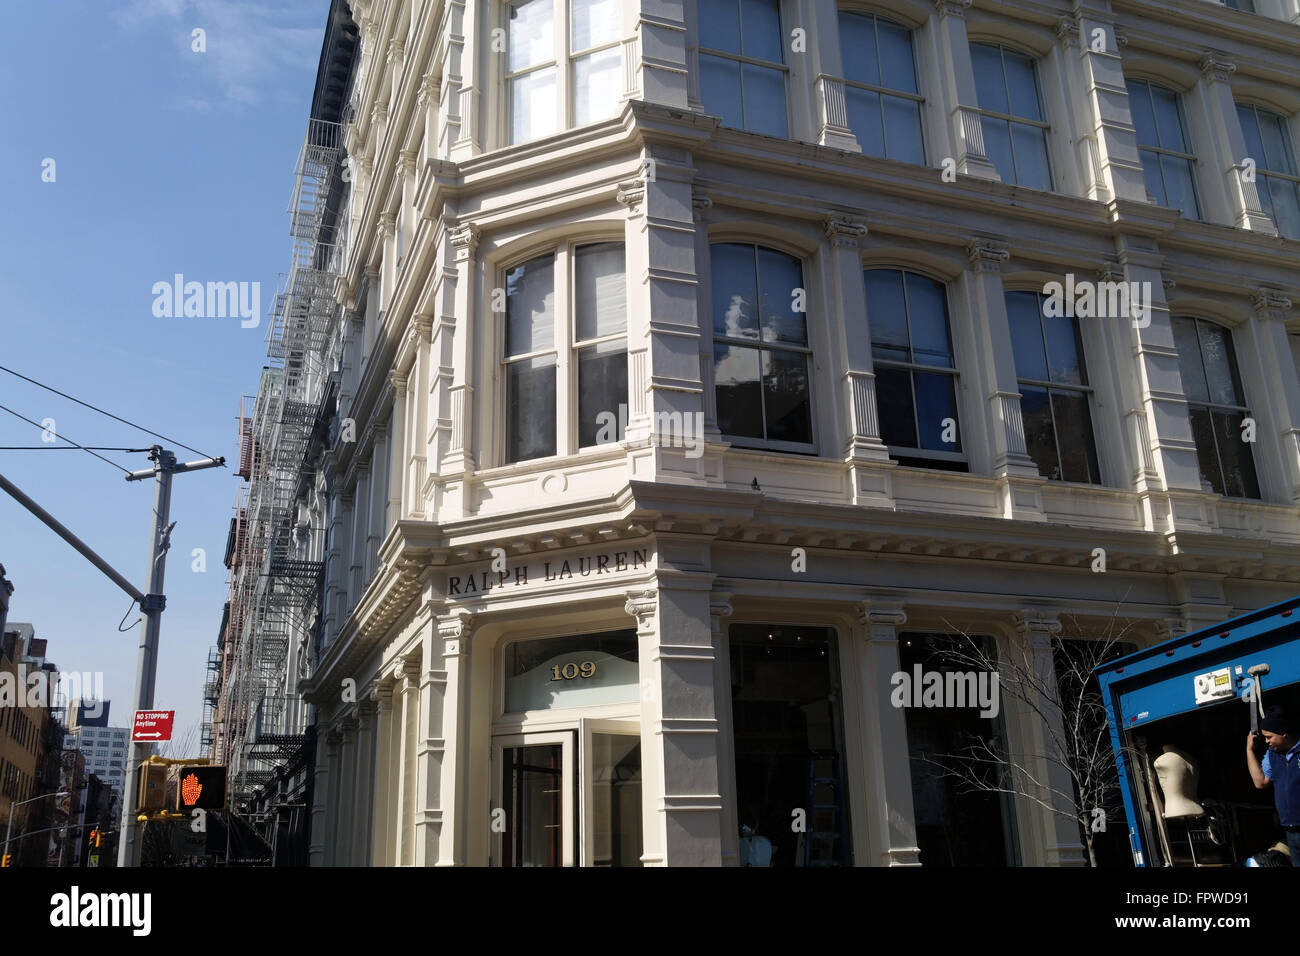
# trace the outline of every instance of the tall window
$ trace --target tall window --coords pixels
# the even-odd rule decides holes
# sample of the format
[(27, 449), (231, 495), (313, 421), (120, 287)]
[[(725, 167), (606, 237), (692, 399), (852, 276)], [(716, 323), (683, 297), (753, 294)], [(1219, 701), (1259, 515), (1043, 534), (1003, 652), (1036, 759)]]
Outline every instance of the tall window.
[(524, 0), (506, 7), (506, 86), (511, 143), (518, 143), (540, 138), (565, 128), (584, 125), (615, 115), (623, 88), (621, 66), (622, 13), (618, 0)]
[(875, 269), (864, 272), (878, 407), (882, 440), (902, 463), (965, 469), (961, 446), (955, 387), (957, 374), (953, 358), (944, 285), (926, 277), (893, 269)]
[(784, 40), (778, 0), (700, 0), (699, 11), (701, 36), (699, 52), (701, 101), (707, 111), (720, 117), (724, 125), (780, 137), (788, 136), (786, 93), (787, 68), (784, 64)]
[(1257, 189), (1263, 209), (1271, 215), (1280, 234), (1289, 239), (1300, 239), (1300, 184), (1295, 155), (1285, 119), (1279, 115), (1257, 107), (1238, 105), (1237, 110), (1246, 142), (1248, 157), (1254, 159), (1257, 169)]
[(1189, 218), (1201, 218), (1194, 185), (1193, 165), (1194, 157), (1188, 149), (1188, 138), (1177, 94), (1171, 90), (1143, 81), (1128, 81), (1127, 86), (1147, 191), (1156, 202), (1165, 207), (1178, 209)]
[(626, 291), (623, 243), (600, 243), (565, 247), (516, 266), (506, 271), (506, 309), (504, 359), (507, 423), (507, 460), (512, 462), (570, 453), (580, 447), (621, 440), (627, 397), (626, 330)]
[(1030, 57), (1000, 46), (972, 43), (970, 48), (976, 83), (983, 136), (987, 155), (1004, 182), (1042, 190), (1052, 190), (1052, 181), (1046, 141), (1047, 125), (1039, 93), (1034, 60)]
[(1033, 292), (1011, 292), (1006, 297), (1027, 450), (1043, 476), (1053, 480), (1100, 483), (1100, 476), (1090, 412), (1090, 393), (1078, 320), (1074, 317), (1045, 315), (1043, 295)]
[(802, 266), (799, 259), (755, 245), (722, 243), (711, 246), (711, 271), (714, 324), (714, 367), (718, 426), (724, 435), (747, 440), (745, 444), (782, 450), (811, 451), (812, 440), (809, 361), (811, 353), (808, 343)]
[(1174, 335), (1202, 479), (1222, 496), (1259, 498), (1260, 494), (1251, 451), (1243, 439), (1242, 421), (1251, 414), (1245, 403), (1230, 331), (1220, 326), (1195, 318), (1175, 317), (1172, 321)]
[(895, 23), (872, 15), (842, 12), (839, 16), (840, 41), (845, 81), (845, 96), (850, 126), (865, 154), (925, 165), (925, 157), (920, 116), (921, 97), (919, 93), (910, 31)]

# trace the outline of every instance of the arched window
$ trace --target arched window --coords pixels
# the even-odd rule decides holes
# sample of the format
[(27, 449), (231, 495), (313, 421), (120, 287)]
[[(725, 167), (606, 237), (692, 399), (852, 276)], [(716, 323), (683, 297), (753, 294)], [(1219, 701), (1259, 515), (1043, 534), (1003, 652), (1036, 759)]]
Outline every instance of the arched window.
[(1201, 218), (1194, 182), (1193, 165), (1195, 157), (1191, 153), (1179, 96), (1173, 91), (1146, 81), (1129, 81), (1127, 85), (1132, 115), (1135, 127), (1147, 192), (1159, 205), (1180, 210), (1188, 218)]
[(808, 335), (802, 263), (790, 255), (751, 244), (719, 243), (711, 245), (711, 273), (714, 332), (714, 369), (718, 427), (724, 435), (748, 446), (809, 452), (813, 443)]
[(1237, 110), (1246, 143), (1247, 157), (1254, 160), (1257, 170), (1257, 189), (1262, 208), (1271, 215), (1280, 234), (1289, 239), (1300, 239), (1300, 177), (1293, 148), (1286, 121), (1282, 116), (1254, 106), (1237, 105)]
[(1054, 480), (1095, 483), (1101, 480), (1091, 419), (1088, 379), (1078, 319), (1068, 315), (1045, 315), (1044, 296), (1035, 292), (1010, 292), (1006, 298), (1027, 451), (1044, 477)]
[(1174, 338), (1202, 478), (1220, 495), (1259, 499), (1260, 493), (1251, 450), (1244, 440), (1243, 423), (1250, 413), (1245, 401), (1230, 331), (1224, 327), (1199, 319), (1175, 316), (1172, 320)]
[(956, 395), (956, 371), (951, 340), (945, 287), (930, 278), (896, 269), (869, 269), (864, 272), (881, 439), (901, 463), (964, 469)]
[(706, 111), (721, 118), (723, 125), (779, 137), (788, 137), (786, 82), (788, 69), (784, 63), (784, 32), (782, 27), (779, 0), (700, 0), (699, 84), (701, 101)]
[(623, 243), (611, 242), (565, 246), (508, 269), (505, 275), (506, 307), (503, 352), (507, 430), (506, 460), (512, 462), (575, 452), (579, 448), (620, 440), (627, 416), (626, 291)]
[(845, 99), (850, 126), (865, 154), (924, 165), (925, 159), (920, 112), (923, 100), (919, 93), (911, 33), (907, 28), (871, 14), (839, 12), (839, 30), (845, 85)]
[(1045, 120), (1034, 61), (1031, 57), (1000, 46), (972, 43), (970, 47), (986, 154), (1004, 182), (1041, 190), (1052, 190), (1052, 181), (1046, 137), (1049, 126)]

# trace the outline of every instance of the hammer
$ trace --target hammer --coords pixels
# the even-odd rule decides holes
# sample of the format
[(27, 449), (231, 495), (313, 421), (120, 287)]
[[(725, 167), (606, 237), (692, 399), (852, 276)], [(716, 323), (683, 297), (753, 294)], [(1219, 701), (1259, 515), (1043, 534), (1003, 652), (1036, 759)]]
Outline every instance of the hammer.
[(1259, 728), (1259, 718), (1263, 713), (1261, 676), (1270, 672), (1271, 668), (1266, 662), (1249, 667), (1248, 674), (1253, 680), (1253, 699), (1251, 705), (1251, 724), (1252, 734), (1258, 734)]

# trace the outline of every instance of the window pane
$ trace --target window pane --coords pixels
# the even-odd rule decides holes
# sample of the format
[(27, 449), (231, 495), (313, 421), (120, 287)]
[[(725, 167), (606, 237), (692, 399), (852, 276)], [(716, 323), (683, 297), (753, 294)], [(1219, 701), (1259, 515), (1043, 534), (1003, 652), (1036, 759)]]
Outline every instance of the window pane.
[(618, 40), (621, 33), (621, 10), (618, 0), (572, 0), (571, 52), (577, 52)]
[[(783, 62), (783, 37), (777, 0), (741, 0), (742, 51), (745, 56), (776, 62)], [(712, 29), (712, 24), (702, 24), (702, 32), (706, 34)]]
[(1249, 107), (1238, 106), (1237, 111), (1246, 143), (1247, 157), (1255, 159), (1257, 165), (1261, 168), (1268, 168), (1265, 159), (1265, 151), (1255, 110)]
[(1190, 406), (1188, 410), (1190, 423), (1197, 450), (1198, 463), (1202, 480), (1209, 483), (1216, 494), (1226, 494), (1219, 464), (1212, 420), (1208, 409), (1198, 406)]
[(508, 22), (508, 71), (514, 72), (539, 64), (550, 62), (554, 59), (553, 0), (526, 0), (510, 7)]
[(624, 249), (622, 243), (603, 243), (579, 247), (575, 254), (575, 311), (577, 336), (580, 341), (626, 331), (626, 286), (624, 272)]
[(762, 413), (762, 399), (759, 376), (759, 353), (757, 349), (717, 344), (715, 348), (715, 386), (718, 426), (721, 432), (726, 435), (742, 437), (763, 438)]
[(923, 276), (909, 273), (905, 276), (910, 333), (913, 361), (921, 364), (949, 366), (953, 364), (947, 317), (945, 289), (943, 285)]
[(801, 298), (806, 309), (807, 290), (803, 288), (802, 270), (798, 260), (773, 250), (759, 248), (757, 255), (760, 291), (760, 321), (763, 340), (802, 344), (807, 342), (804, 313), (794, 311), (796, 290), (803, 290)]
[(739, 11), (737, 0), (699, 0), (699, 12), (701, 31), (701, 46), (720, 51), (741, 54)]
[(1068, 316), (1043, 316), (1042, 321), (1049, 362), (1050, 380), (1057, 383), (1083, 385), (1087, 384), (1084, 372), (1077, 320)]
[[(1169, 207), (1181, 210), (1187, 218), (1200, 218), (1199, 207), (1195, 197), (1190, 161), (1163, 155), (1160, 160), (1167, 192), (1166, 203)], [(1149, 158), (1144, 157), (1144, 167)]]
[(1016, 184), (1015, 162), (1012, 154), (1010, 135), (1007, 121), (981, 116), (981, 122), (986, 154), (1004, 183)]
[(916, 76), (914, 65), (910, 31), (901, 26), (882, 20), (877, 20), (879, 43), (881, 81), (880, 85), (892, 89), (917, 93)]
[(1187, 153), (1181, 125), (1176, 94), (1169, 90), (1160, 87), (1152, 86), (1151, 91), (1159, 137), (1159, 142), (1152, 145)]
[(516, 462), (556, 454), (556, 373), (554, 356), (518, 361), (507, 366), (507, 412), (509, 420), (509, 461)]
[(883, 99), (887, 144), (887, 158), (921, 165), (925, 163), (919, 108), (919, 104), (915, 101), (884, 95)]
[(848, 13), (839, 13), (840, 42), (844, 72), (847, 80), (873, 85), (880, 85), (880, 79), (874, 28), (874, 18)]
[(611, 441), (622, 441), (622, 424), (626, 420), (627, 392), (627, 365), (625, 344), (619, 341), (606, 343), (580, 350), (578, 363), (579, 419), (579, 447), (587, 447)]
[(556, 71), (554, 66), (510, 80), (512, 143), (521, 143), (554, 133), (557, 127), (555, 80)]
[(1129, 82), (1127, 86), (1129, 94), (1129, 102), (1139, 145), (1146, 146), (1160, 146), (1148, 83), (1142, 82)]
[(701, 73), (700, 86), (702, 103), (706, 111), (721, 118), (722, 125), (738, 129), (744, 129), (744, 112), (742, 103), (740, 81), (740, 66), (738, 62), (703, 54), (699, 56)]
[(1169, 203), (1163, 180), (1160, 154), (1144, 150), (1139, 150), (1140, 159), (1142, 166), (1146, 191), (1159, 205), (1168, 207)]
[(1043, 128), (1011, 123), (1011, 134), (1015, 156), (1017, 183), (1026, 187), (1047, 191), (1051, 191), (1051, 178), (1046, 146), (1045, 133)]
[(754, 250), (753, 246), (734, 244), (715, 244), (710, 247), (714, 329), (715, 335), (739, 338), (758, 338), (758, 301)]
[(507, 271), (507, 300), (506, 355), (515, 355), (552, 348), (554, 344), (554, 257), (549, 254), (526, 262)]
[(1009, 112), (1009, 105), (1007, 97), (1000, 49), (982, 44), (970, 44), (971, 56), (977, 90), (978, 105), (982, 109), (1005, 113)]
[(1054, 480), (1060, 480), (1061, 476), (1057, 454), (1049, 395), (1046, 389), (1021, 385), (1020, 389), (1022, 417), (1028, 454), (1035, 463), (1042, 476)]
[(1096, 483), (1100, 480), (1088, 402), (1086, 394), (1064, 391), (1053, 391), (1051, 395), (1061, 458), (1062, 480)]
[(918, 448), (911, 375), (907, 370), (878, 365), (875, 369), (875, 381), (881, 439), (888, 446), (908, 448)]
[(784, 138), (788, 135), (786, 112), (785, 83), (784, 73), (778, 70), (745, 64), (742, 66), (743, 74), (745, 122), (744, 128), (751, 131)]
[(764, 408), (768, 439), (792, 442), (811, 443), (812, 439), (807, 365), (809, 360), (804, 354), (781, 351), (763, 351), (763, 365)]
[(1007, 307), (1017, 378), (1048, 381), (1048, 370), (1041, 328), (1041, 306), (1037, 293), (1013, 292), (1006, 295)]
[(910, 361), (910, 355), (903, 281), (903, 274), (897, 270), (878, 270), (868, 270), (864, 273), (867, 295), (868, 318), (874, 358), (882, 360)]
[(1295, 175), (1296, 171), (1283, 119), (1276, 114), (1263, 111), (1257, 111), (1261, 136), (1267, 161), (1266, 168), (1270, 170)]
[(864, 154), (879, 157), (886, 156), (879, 94), (852, 87), (845, 87), (846, 105), (850, 127), (856, 136)]
[(617, 113), (622, 90), (622, 59), (620, 47), (614, 47), (574, 60), (574, 107), (575, 123), (580, 126), (612, 117)]
[(1186, 317), (1173, 317), (1171, 321), (1175, 347), (1179, 357), (1180, 372), (1185, 394), (1190, 401), (1208, 401), (1208, 395), (1205, 380), (1205, 375), (1194, 320)]
[(1257, 181), (1263, 184), (1261, 194), (1267, 192), (1269, 199), (1270, 211), (1280, 234), (1285, 238), (1300, 239), (1300, 186), (1292, 182), (1261, 176)]
[(1220, 459), (1224, 473), (1223, 479), (1226, 496), (1259, 498), (1260, 496), (1250, 445), (1242, 440), (1241, 426), (1245, 416), (1238, 412), (1217, 412), (1212, 413)]
[(1201, 321), (1199, 325), (1201, 352), (1203, 358), (1210, 402), (1218, 404), (1237, 405), (1243, 404), (1228, 330), (1220, 326)]
[(1003, 60), (1006, 72), (1006, 82), (1010, 97), (1010, 114), (1017, 116), (1041, 121), (1043, 118), (1039, 101), (1033, 60), (1026, 56), (1003, 50)]
[[(953, 375), (916, 372), (914, 376), (920, 447), (929, 450), (953, 452), (961, 452), (960, 433), (956, 425), (958, 419), (954, 385), (955, 380)], [(951, 419), (954, 427), (948, 434), (957, 440), (951, 443), (943, 441), (946, 426), (945, 419)]]

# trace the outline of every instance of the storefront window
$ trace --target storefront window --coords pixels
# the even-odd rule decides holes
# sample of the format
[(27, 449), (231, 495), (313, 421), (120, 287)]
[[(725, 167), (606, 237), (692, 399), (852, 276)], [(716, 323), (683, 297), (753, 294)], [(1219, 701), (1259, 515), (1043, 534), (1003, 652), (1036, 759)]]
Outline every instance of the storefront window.
[[(992, 758), (1005, 754), (1005, 730), (1000, 707), (996, 716), (982, 717), (979, 706), (935, 706), (929, 702), (924, 706), (906, 706), (905, 713), (911, 768), (914, 813), (921, 865), (933, 867), (980, 866), (1015, 866), (1018, 862), (1011, 796), (998, 790), (1011, 785)], [(946, 635), (904, 634), (900, 639), (900, 664), (903, 675), (946, 673), (970, 670), (966, 662), (973, 657), (994, 658), (990, 639)], [(971, 639), (983, 645), (978, 651), (970, 646)]]
[(515, 642), (505, 648), (505, 709), (506, 713), (592, 706), (637, 701), (639, 685), (637, 639), (635, 629), (577, 636)]
[[(738, 819), (750, 859), (775, 867), (852, 865), (835, 631), (825, 628), (734, 623), (729, 630)], [(805, 832), (798, 832), (791, 823), (802, 818)]]

